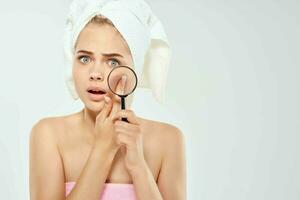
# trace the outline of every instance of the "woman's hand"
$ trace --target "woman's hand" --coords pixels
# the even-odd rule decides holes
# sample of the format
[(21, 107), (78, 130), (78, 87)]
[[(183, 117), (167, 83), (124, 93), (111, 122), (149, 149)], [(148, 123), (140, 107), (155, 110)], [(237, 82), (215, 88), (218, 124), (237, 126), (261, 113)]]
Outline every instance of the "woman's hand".
[[(122, 145), (121, 147), (121, 151), (124, 157), (125, 166), (129, 172), (131, 172), (140, 168), (144, 167), (146, 163), (144, 158), (142, 133), (141, 130), (140, 123), (134, 112), (131, 110), (119, 110), (113, 117), (115, 128), (117, 135), (116, 139), (118, 144)], [(122, 118), (127, 118), (128, 122), (120, 120)]]
[[(108, 93), (105, 97), (105, 104), (103, 108), (96, 117), (94, 131), (95, 131), (96, 139), (96, 145), (98, 145), (104, 148), (109, 152), (113, 151), (115, 155), (118, 150), (120, 146), (117, 142), (116, 138), (117, 134), (115, 131), (114, 123), (115, 119), (111, 118), (120, 110), (121, 110), (120, 99), (117, 95), (114, 95), (110, 93)], [(126, 82), (126, 78), (122, 78), (118, 83), (116, 89), (118, 93), (123, 92), (125, 87)]]
[(109, 97), (105, 97), (105, 104), (103, 108), (97, 116), (95, 121), (95, 125), (94, 129), (95, 133), (95, 144), (100, 146), (109, 152), (113, 152), (115, 154), (118, 150), (120, 145), (116, 143), (116, 134), (114, 124), (114, 122), (110, 114), (112, 107), (111, 99)]
[[(116, 95), (110, 97), (106, 96), (106, 102), (104, 107), (101, 111), (97, 116), (95, 125), (96, 135), (97, 140), (102, 146), (106, 146), (109, 150), (112, 150), (116, 153), (120, 147), (123, 156), (126, 168), (130, 171), (138, 169), (145, 166), (146, 162), (145, 161), (143, 152), (142, 135), (139, 121), (135, 114), (132, 110), (121, 110), (120, 97)], [(117, 88), (117, 92), (120, 93), (124, 92), (126, 82), (126, 78), (119, 81)], [(122, 121), (121, 118), (127, 118), (128, 122)]]

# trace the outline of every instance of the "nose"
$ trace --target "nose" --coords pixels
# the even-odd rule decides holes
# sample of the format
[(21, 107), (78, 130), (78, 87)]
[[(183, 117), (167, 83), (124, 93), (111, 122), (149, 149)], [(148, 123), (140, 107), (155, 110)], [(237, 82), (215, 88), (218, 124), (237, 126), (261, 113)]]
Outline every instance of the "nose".
[(90, 75), (90, 76), (89, 80), (93, 81), (93, 80), (97, 81), (98, 80), (102, 80), (103, 82), (103, 77), (100, 73), (94, 72), (93, 71)]
[[(97, 80), (103, 81), (104, 79), (104, 70), (102, 68), (104, 67), (100, 65), (101, 66), (94, 66), (91, 71), (90, 74), (89, 80), (92, 81), (99, 81)], [(97, 65), (96, 63), (95, 65)]]

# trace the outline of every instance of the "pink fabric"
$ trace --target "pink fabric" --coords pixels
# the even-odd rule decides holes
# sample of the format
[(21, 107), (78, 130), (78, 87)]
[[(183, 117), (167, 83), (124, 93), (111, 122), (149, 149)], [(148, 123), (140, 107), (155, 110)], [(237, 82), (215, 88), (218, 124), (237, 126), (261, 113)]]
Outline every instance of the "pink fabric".
[[(136, 200), (135, 189), (134, 191), (134, 186), (133, 184), (119, 183), (105, 183), (103, 190), (99, 198), (99, 200)], [(70, 193), (76, 183), (77, 182), (66, 182), (65, 185), (66, 192), (66, 196)]]

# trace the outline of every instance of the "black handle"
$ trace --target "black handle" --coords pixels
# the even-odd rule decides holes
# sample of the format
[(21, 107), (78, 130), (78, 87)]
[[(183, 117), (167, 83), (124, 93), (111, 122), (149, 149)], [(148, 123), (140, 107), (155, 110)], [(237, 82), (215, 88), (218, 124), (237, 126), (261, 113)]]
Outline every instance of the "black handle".
[[(121, 96), (121, 109), (124, 110), (125, 110), (125, 96)], [(128, 118), (124, 118), (122, 117), (121, 119), (122, 121), (129, 122), (127, 119)]]

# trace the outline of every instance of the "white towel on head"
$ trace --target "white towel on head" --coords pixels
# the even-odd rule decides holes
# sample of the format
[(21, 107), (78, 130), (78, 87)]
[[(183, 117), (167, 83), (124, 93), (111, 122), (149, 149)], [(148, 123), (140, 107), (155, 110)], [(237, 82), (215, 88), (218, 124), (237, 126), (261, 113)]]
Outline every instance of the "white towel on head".
[(138, 77), (138, 83), (137, 87), (151, 89), (154, 97), (159, 103), (163, 104), (165, 97), (165, 90), (169, 65), (171, 56), (170, 46), (162, 24), (145, 1), (141, 0), (74, 0), (71, 4), (69, 12), (67, 16), (66, 25), (64, 36), (64, 59), (66, 67), (66, 84), (73, 98), (78, 100), (78, 95), (75, 89), (72, 73), (73, 60), (75, 43), (80, 33), (85, 26), (95, 15), (100, 14), (111, 20), (114, 25), (127, 42), (132, 55), (135, 71)]

